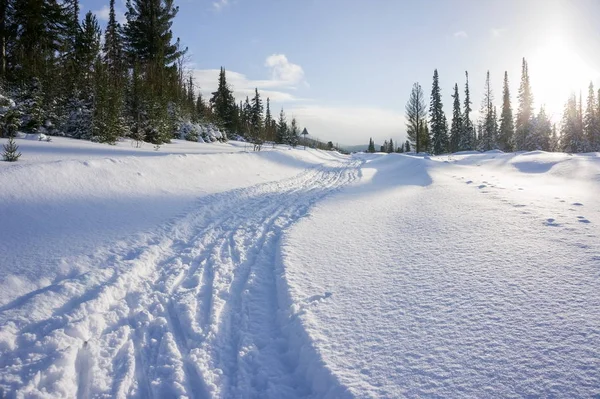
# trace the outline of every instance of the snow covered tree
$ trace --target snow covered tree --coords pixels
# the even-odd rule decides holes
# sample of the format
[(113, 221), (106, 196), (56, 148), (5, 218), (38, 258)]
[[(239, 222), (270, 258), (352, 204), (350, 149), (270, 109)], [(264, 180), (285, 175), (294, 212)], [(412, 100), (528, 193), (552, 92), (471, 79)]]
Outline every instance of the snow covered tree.
[(484, 97), (482, 103), (480, 114), (480, 124), (482, 128), (480, 134), (478, 146), (480, 150), (487, 151), (496, 148), (496, 128), (497, 124), (493, 104), (493, 93), (491, 87), (489, 70), (486, 75), (486, 81), (484, 91)]
[(434, 71), (429, 113), (430, 119), (431, 138), (432, 144), (432, 152), (435, 154), (441, 154), (448, 151), (448, 131), (447, 122), (443, 108), (443, 104), (441, 98), (441, 90), (439, 86), (439, 76), (436, 68)]
[(560, 140), (557, 133), (556, 124), (552, 124), (552, 132), (550, 140), (550, 146), (549, 151), (555, 152), (560, 151)]
[(590, 151), (600, 151), (600, 119), (599, 106), (597, 103), (596, 94), (592, 82), (590, 82), (586, 109), (584, 119), (584, 132), (588, 146)]
[(586, 147), (586, 142), (580, 119), (580, 114), (578, 108), (577, 99), (574, 93), (569, 99), (565, 107), (562, 119), (561, 128), (561, 146), (563, 151), (571, 153), (576, 153), (585, 151)]
[(503, 99), (502, 110), (500, 120), (500, 126), (498, 138), (498, 146), (502, 151), (509, 152), (514, 150), (514, 124), (511, 105), (509, 85), (507, 72), (505, 71), (503, 87)]
[(545, 107), (542, 105), (538, 114), (534, 119), (532, 125), (532, 133), (527, 137), (527, 141), (525, 144), (525, 150), (530, 151), (539, 150), (550, 151), (551, 144), (552, 124), (545, 111)]
[(411, 148), (409, 140), (406, 140), (405, 144), (404, 145), (404, 152), (408, 153), (409, 152), (411, 151)]
[(14, 136), (10, 136), (8, 142), (5, 144), (3, 146), (4, 151), (2, 155), (3, 156), (3, 160), (9, 162), (14, 162), (18, 160), (22, 154), (18, 151), (18, 146), (14, 140)]
[(416, 152), (427, 151), (429, 143), (429, 138), (428, 133), (426, 130), (426, 124), (427, 112), (424, 99), (425, 100), (422, 89), (419, 83), (414, 83), (409, 100), (405, 107), (407, 124), (407, 135), (411, 143), (416, 148)]
[(516, 119), (515, 130), (515, 149), (518, 151), (525, 149), (528, 137), (532, 132), (533, 110), (533, 99), (528, 72), (528, 65), (524, 57), (522, 63), (522, 75), (518, 94), (519, 106)]
[(466, 79), (465, 88), (464, 112), (463, 119), (463, 131), (459, 140), (459, 144), (458, 145), (461, 150), (471, 150), (475, 148), (475, 130), (470, 116), (472, 111), (471, 104), (468, 75), (468, 72), (465, 71), (465, 75)]
[(456, 83), (454, 87), (454, 92), (452, 96), (453, 100), (453, 115), (451, 124), (450, 137), (450, 152), (455, 152), (465, 150), (460, 147), (461, 141), (461, 136), (464, 131), (463, 122), (463, 118), (462, 114), (458, 89), (458, 85)]

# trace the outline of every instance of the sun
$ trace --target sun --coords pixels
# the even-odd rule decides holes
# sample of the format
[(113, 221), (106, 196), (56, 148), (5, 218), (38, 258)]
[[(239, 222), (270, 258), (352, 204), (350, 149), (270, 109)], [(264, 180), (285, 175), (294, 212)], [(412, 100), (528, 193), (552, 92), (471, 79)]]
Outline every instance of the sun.
[(598, 73), (584, 61), (562, 35), (549, 36), (543, 45), (533, 52), (533, 56), (528, 61), (528, 69), (536, 108), (544, 104), (549, 115), (556, 123), (560, 118), (565, 104), (570, 94), (574, 92), (578, 95), (581, 90), (584, 101), (587, 97), (587, 89), (590, 82), (598, 77)]

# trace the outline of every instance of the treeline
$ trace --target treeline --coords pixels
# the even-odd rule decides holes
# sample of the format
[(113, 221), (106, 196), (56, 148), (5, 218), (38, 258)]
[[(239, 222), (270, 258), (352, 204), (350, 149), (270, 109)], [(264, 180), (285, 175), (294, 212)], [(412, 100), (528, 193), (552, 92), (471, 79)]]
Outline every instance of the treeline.
[(207, 101), (195, 86), (193, 76), (185, 67), (185, 55), (187, 51), (173, 35), (171, 27), (178, 10), (173, 0), (127, 0), (126, 22), (123, 26), (116, 20), (115, 0), (110, 0), (107, 28), (102, 31), (95, 15), (89, 11), (81, 22), (79, 0), (0, 0), (0, 126), (3, 136), (12, 136), (16, 131), (60, 135), (114, 144), (120, 137), (129, 137), (139, 142), (145, 141), (160, 145), (180, 136), (194, 141), (202, 129), (190, 129), (188, 124), (215, 125), (220, 131), (215, 137), (226, 141), (228, 136), (239, 135), (259, 145), (266, 141), (298, 145), (301, 131), (295, 118), (288, 122), (282, 109), (278, 117), (272, 116), (268, 97), (265, 106), (257, 89), (253, 98), (237, 103), (222, 67), (219, 77), (218, 88)]
[[(488, 70), (486, 77), (484, 93), (478, 120), (473, 122), (468, 75), (467, 71), (464, 93), (464, 99), (461, 103), (458, 84), (454, 85), (452, 94), (453, 104), (450, 127), (443, 109), (438, 71), (434, 71), (432, 87), (428, 108), (426, 104), (422, 86), (415, 82), (405, 109), (407, 122), (407, 143), (395, 149), (399, 152), (414, 150), (418, 152), (429, 152), (435, 154), (474, 150), (485, 151), (497, 149), (507, 152), (540, 150), (547, 151), (581, 152), (600, 151), (600, 88), (597, 93), (590, 82), (585, 110), (581, 94), (578, 100), (574, 93), (567, 101), (559, 129), (552, 123), (543, 105), (535, 115), (527, 61), (523, 58), (521, 78), (518, 94), (518, 109), (514, 117), (509, 87), (508, 72), (504, 72), (504, 77), (501, 109), (499, 114), (495, 103)], [(389, 144), (385, 152), (392, 152)]]

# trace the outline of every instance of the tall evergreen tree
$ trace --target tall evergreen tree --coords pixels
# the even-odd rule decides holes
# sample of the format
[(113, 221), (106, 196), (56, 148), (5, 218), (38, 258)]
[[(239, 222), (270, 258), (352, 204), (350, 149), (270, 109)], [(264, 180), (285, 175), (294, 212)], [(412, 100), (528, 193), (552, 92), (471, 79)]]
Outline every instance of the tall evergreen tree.
[(467, 148), (461, 148), (460, 143), (466, 146), (466, 142), (461, 142), (461, 136), (464, 132), (463, 119), (458, 89), (458, 85), (456, 83), (454, 89), (454, 94), (452, 95), (453, 101), (453, 115), (451, 124), (450, 137), (450, 151), (455, 152), (464, 150)]
[(427, 112), (423, 92), (419, 83), (414, 83), (409, 100), (405, 107), (407, 124), (407, 135), (411, 143), (416, 149), (417, 152), (426, 151), (428, 147), (429, 141), (428, 132), (426, 132), (426, 124)]
[(465, 75), (466, 79), (465, 88), (464, 112), (463, 121), (463, 131), (460, 138), (459, 143), (459, 148), (463, 150), (471, 150), (475, 148), (475, 131), (471, 117), (471, 110), (472, 112), (471, 104), (468, 75), (468, 71), (465, 71)]
[(264, 123), (265, 135), (265, 139), (269, 141), (274, 141), (274, 129), (273, 120), (270, 108), (270, 99), (268, 98), (267, 97), (266, 106)]
[(561, 126), (561, 146), (563, 151), (571, 153), (576, 153), (585, 151), (586, 147), (586, 142), (580, 119), (576, 95), (573, 94), (569, 99), (565, 106)]
[(509, 85), (507, 72), (505, 71), (503, 87), (503, 97), (502, 110), (500, 120), (500, 126), (498, 138), (498, 146), (502, 151), (509, 152), (514, 150), (514, 124), (511, 105)]
[(529, 136), (532, 132), (533, 110), (533, 99), (528, 72), (528, 65), (525, 59), (523, 57), (522, 66), (522, 75), (518, 94), (519, 106), (516, 119), (515, 130), (515, 150), (524, 150)]
[(104, 61), (107, 67), (108, 71), (112, 78), (120, 83), (125, 72), (124, 46), (123, 37), (123, 29), (120, 24), (116, 19), (115, 4), (115, 0), (110, 0), (109, 17), (104, 37), (104, 44), (103, 48), (104, 56)]
[(447, 152), (449, 143), (447, 122), (443, 108), (443, 104), (441, 98), (441, 90), (439, 84), (439, 76), (436, 68), (434, 71), (432, 88), (429, 113), (430, 117), (430, 123), (432, 143), (432, 150), (434, 154), (441, 154)]
[(263, 136), (263, 105), (260, 95), (256, 87), (255, 89), (255, 95), (251, 102), (251, 115), (250, 119), (251, 135), (252, 140), (256, 143), (261, 143), (264, 141)]
[(584, 119), (584, 132), (588, 146), (590, 151), (600, 151), (600, 113), (598, 112), (599, 106), (596, 99), (596, 94), (592, 82), (590, 82), (586, 109)]
[(289, 132), (289, 143), (292, 147), (296, 147), (298, 145), (300, 137), (299, 138), (300, 132), (300, 131), (298, 127), (296, 118), (292, 118), (290, 125)]
[(277, 129), (276, 142), (279, 144), (289, 144), (288, 139), (288, 127), (286, 117), (283, 108), (282, 108), (280, 112), (279, 117), (277, 124)]
[(372, 138), (370, 138), (368, 147), (367, 152), (370, 153), (374, 153), (375, 151), (375, 147), (374, 142)]
[(226, 76), (226, 72), (224, 68), (221, 68), (219, 75), (218, 86), (216, 91), (212, 93), (210, 101), (214, 115), (222, 126), (228, 131), (232, 129), (231, 119), (235, 101), (232, 91), (227, 83)]
[(497, 123), (493, 103), (493, 93), (491, 87), (489, 70), (486, 75), (486, 81), (484, 91), (484, 97), (482, 103), (480, 114), (481, 114), (481, 125), (482, 127), (478, 145), (481, 150), (488, 151), (496, 147), (496, 129)]

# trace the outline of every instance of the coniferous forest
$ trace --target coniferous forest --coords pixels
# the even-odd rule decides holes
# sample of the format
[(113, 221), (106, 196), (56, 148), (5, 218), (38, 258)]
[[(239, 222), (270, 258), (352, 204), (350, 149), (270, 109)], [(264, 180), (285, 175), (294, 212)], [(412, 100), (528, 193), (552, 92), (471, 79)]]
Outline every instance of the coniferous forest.
[[(110, 0), (109, 20), (103, 32), (94, 13), (88, 12), (81, 21), (79, 0), (0, 0), (0, 111), (1, 137), (12, 137), (18, 132), (63, 136), (112, 144), (122, 137), (132, 138), (139, 145), (145, 141), (159, 146), (175, 138), (197, 141), (225, 141), (230, 137), (240, 137), (255, 144), (254, 148), (259, 150), (265, 141), (297, 145), (301, 142), (299, 125), (295, 118), (288, 121), (282, 108), (277, 118), (270, 107), (269, 99), (263, 99), (257, 89), (253, 97), (237, 103), (232, 88), (227, 82), (225, 69), (221, 67), (217, 90), (206, 100), (194, 82), (193, 75), (185, 66), (186, 47), (174, 35), (171, 28), (179, 10), (173, 0), (127, 0), (126, 22), (123, 26), (116, 20), (115, 0)], [(307, 143), (314, 147), (328, 148), (328, 144), (312, 139)]]
[(434, 70), (431, 94), (427, 105), (423, 89), (419, 83), (414, 84), (405, 108), (406, 128), (408, 140), (398, 146), (393, 146), (392, 140), (386, 142), (377, 150), (371, 138), (366, 152), (407, 152), (411, 150), (436, 154), (451, 153), (461, 151), (487, 151), (497, 149), (505, 152), (542, 150), (543, 151), (576, 153), (600, 151), (600, 89), (596, 90), (590, 81), (586, 99), (581, 95), (572, 94), (567, 100), (561, 120), (558, 124), (552, 122), (543, 105), (536, 114), (533, 105), (533, 97), (527, 61), (523, 58), (521, 78), (517, 95), (518, 105), (513, 115), (508, 73), (504, 73), (503, 89), (500, 110), (496, 107), (490, 81), (490, 73), (486, 74), (482, 101), (478, 120), (472, 121), (472, 104), (469, 87), (469, 75), (465, 72), (465, 83), (462, 102), (458, 82), (452, 88), (452, 113), (449, 124), (444, 112), (440, 87), (438, 70)]

